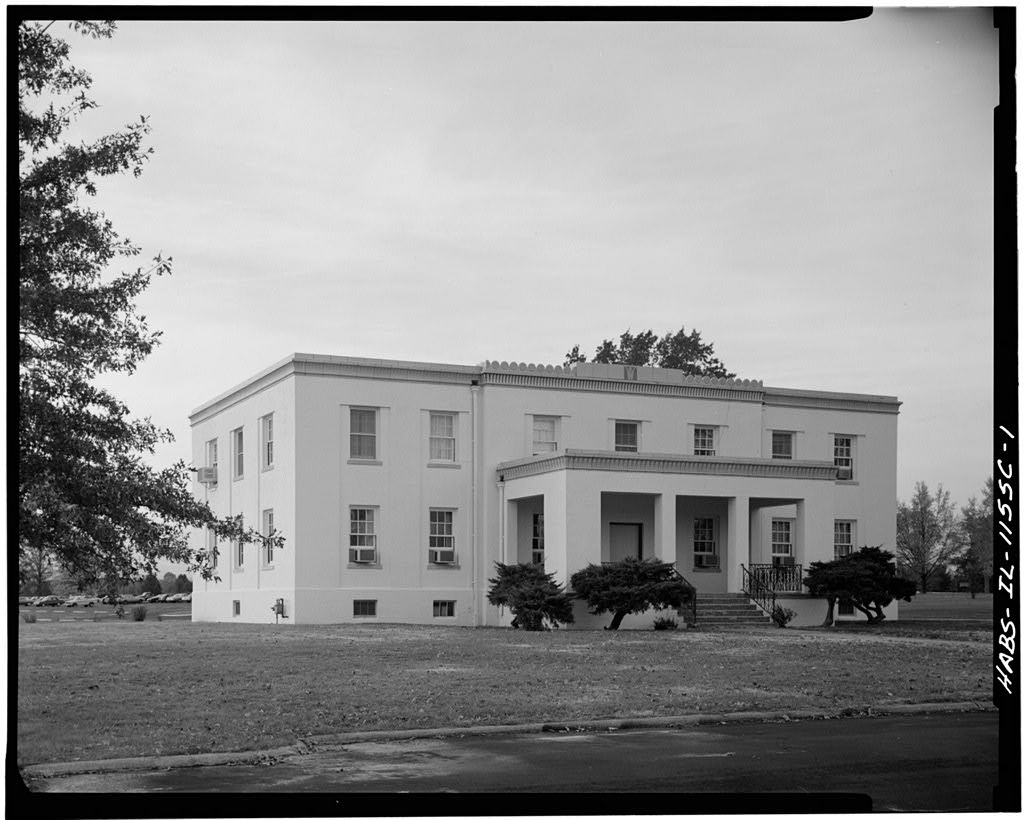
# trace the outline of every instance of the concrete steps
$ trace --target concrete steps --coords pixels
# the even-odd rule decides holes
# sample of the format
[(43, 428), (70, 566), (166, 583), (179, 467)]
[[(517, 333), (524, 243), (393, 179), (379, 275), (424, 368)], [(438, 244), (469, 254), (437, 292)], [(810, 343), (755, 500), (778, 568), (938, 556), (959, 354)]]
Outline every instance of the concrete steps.
[(771, 619), (742, 593), (698, 593), (697, 598), (696, 623), (697, 627), (726, 627), (730, 626), (747, 628), (772, 626)]

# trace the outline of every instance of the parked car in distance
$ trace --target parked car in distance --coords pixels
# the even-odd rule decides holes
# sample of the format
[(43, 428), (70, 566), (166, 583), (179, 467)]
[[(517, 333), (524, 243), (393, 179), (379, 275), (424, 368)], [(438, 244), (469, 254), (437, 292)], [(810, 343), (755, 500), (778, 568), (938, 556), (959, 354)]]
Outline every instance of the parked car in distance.
[(178, 602), (181, 600), (183, 593), (175, 593), (167, 595), (166, 602)]
[(47, 596), (43, 596), (35, 602), (34, 606), (38, 607), (43, 606), (58, 606), (63, 602), (58, 596), (52, 595)]
[(32, 597), (24, 596), (19, 596), (18, 601), (19, 606), (23, 606), (32, 605), (33, 601)]
[(189, 592), (184, 594), (182, 598), (180, 599), (182, 602), (191, 603), (192, 598), (192, 594), (193, 593)]
[(77, 596), (73, 596), (67, 599), (64, 605), (67, 607), (73, 607), (77, 606), (88, 607), (94, 606), (100, 599), (94, 596), (82, 595)]
[(168, 599), (168, 593), (159, 593), (161, 594), (156, 594), (149, 598), (147, 602), (150, 603), (165, 603)]

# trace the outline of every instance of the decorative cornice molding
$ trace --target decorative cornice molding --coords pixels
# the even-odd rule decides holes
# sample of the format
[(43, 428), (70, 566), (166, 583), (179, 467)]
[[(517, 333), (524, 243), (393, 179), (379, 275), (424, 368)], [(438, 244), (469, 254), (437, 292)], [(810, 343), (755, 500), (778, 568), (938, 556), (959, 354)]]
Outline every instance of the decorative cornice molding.
[(754, 402), (761, 403), (762, 397), (760, 390), (727, 386), (671, 384), (650, 382), (583, 378), (570, 375), (548, 374), (539, 370), (535, 372), (493, 372), (485, 370), (481, 376), (481, 384), (608, 393), (622, 393), (638, 395), (669, 396)]
[(823, 391), (801, 390), (768, 387), (764, 391), (764, 402), (766, 406), (793, 407), (832, 410), (842, 410), (890, 414), (898, 414), (902, 403), (896, 397), (861, 394), (835, 393)]
[(561, 453), (538, 456), (502, 463), (496, 469), (499, 480), (508, 480), (562, 470), (599, 470), (621, 472), (639, 472), (673, 474), (713, 475), (836, 481), (837, 469), (833, 463), (825, 461), (785, 461), (765, 459), (736, 458), (720, 456), (708, 457), (674, 454), (648, 453), (630, 453), (568, 449)]

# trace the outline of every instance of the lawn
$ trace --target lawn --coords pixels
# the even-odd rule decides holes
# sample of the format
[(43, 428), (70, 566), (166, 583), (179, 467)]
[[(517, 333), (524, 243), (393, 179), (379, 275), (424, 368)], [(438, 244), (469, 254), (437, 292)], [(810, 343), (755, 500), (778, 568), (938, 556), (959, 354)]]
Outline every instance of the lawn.
[(17, 758), (19, 764), (130, 756), (273, 748), (306, 736), (356, 730), (497, 724), (714, 712), (813, 708), (833, 711), (879, 704), (975, 700), (987, 703), (991, 697), (991, 632), (928, 632), (921, 635), (889, 634), (885, 630), (631, 631), (564, 631), (533, 633), (503, 629), (368, 625), (306, 627), (108, 620), (18, 623)]

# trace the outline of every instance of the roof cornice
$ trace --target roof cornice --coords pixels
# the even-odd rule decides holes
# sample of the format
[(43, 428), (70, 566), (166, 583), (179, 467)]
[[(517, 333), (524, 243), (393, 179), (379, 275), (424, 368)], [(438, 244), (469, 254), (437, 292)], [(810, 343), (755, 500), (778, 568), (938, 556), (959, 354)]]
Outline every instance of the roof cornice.
[(766, 406), (795, 407), (830, 410), (842, 410), (891, 414), (898, 414), (901, 403), (896, 397), (877, 395), (844, 393), (767, 387), (764, 391), (764, 402)]
[(621, 472), (635, 472), (801, 479), (836, 481), (838, 468), (830, 461), (753, 459), (718, 456), (711, 457), (660, 453), (627, 453), (621, 452), (568, 449), (562, 452), (531, 457), (502, 463), (495, 469), (499, 479), (504, 481), (561, 470), (597, 470)]

